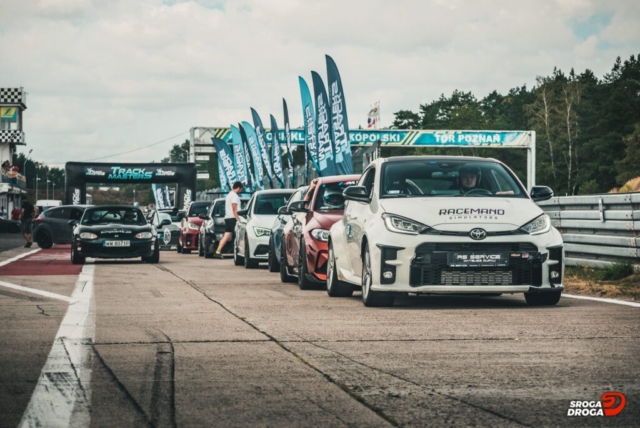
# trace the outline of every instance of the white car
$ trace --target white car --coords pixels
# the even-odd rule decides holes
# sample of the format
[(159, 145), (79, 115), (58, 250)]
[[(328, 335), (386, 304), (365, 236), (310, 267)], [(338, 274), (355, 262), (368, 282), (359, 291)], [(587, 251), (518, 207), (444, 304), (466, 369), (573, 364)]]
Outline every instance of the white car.
[(269, 240), (272, 226), (278, 214), (277, 212), (280, 207), (285, 206), (287, 201), (296, 189), (270, 189), (256, 192), (251, 198), (245, 209), (238, 212), (240, 219), (236, 225), (234, 247), (234, 263), (239, 266), (243, 264), (247, 268), (256, 268), (260, 262), (267, 262), (269, 254)]
[(546, 186), (534, 186), (529, 194), (513, 172), (498, 160), (470, 157), (411, 156), (376, 160), (368, 166), (357, 185), (345, 189), (344, 194), (347, 201), (343, 219), (332, 226), (330, 233), (327, 291), (330, 296), (351, 296), (355, 286), (362, 286), (362, 301), (367, 306), (392, 306), (396, 296), (411, 294), (473, 294), (496, 295), (504, 293), (524, 293), (527, 303), (533, 305), (555, 305), (559, 300), (563, 289), (562, 280), (564, 272), (562, 235), (551, 225), (550, 219), (535, 202), (551, 198), (554, 193)]

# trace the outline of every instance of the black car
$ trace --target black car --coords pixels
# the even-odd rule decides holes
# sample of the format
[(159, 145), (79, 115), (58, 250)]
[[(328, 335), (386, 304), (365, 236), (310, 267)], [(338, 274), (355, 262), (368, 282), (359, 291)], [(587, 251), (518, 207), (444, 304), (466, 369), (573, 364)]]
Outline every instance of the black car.
[[(225, 223), (224, 219), (225, 213), (225, 198), (219, 198), (214, 200), (205, 215), (200, 216), (203, 220), (199, 233), (199, 255), (208, 258), (212, 258), (217, 248), (219, 243), (225, 232)], [(229, 253), (233, 252), (232, 247), (233, 240), (231, 238), (221, 252), (225, 253)], [(248, 198), (240, 198), (241, 206), (239, 209), (244, 209), (249, 200)]]
[(277, 218), (275, 219), (271, 229), (269, 244), (269, 253), (268, 264), (270, 272), (280, 272), (280, 267), (281, 253), (282, 249), (283, 231), (284, 227), (291, 218), (291, 212), (289, 209), (290, 203), (302, 200), (306, 191), (309, 186), (301, 186), (293, 193), (288, 201), (286, 206), (280, 207)]
[(79, 223), (71, 219), (69, 223), (75, 226), (73, 230), (73, 239), (71, 251), (71, 259), (73, 264), (83, 264), (86, 257), (101, 258), (132, 258), (141, 257), (143, 262), (154, 263), (159, 263), (159, 246), (155, 227), (147, 222), (143, 213), (138, 207), (114, 205), (87, 208)]
[(0, 232), (3, 232), (16, 233), (21, 231), (21, 225), (20, 221), (0, 218)]
[(179, 224), (174, 223), (171, 215), (167, 212), (154, 210), (147, 214), (147, 220), (156, 228), (158, 241), (160, 250), (173, 250), (177, 249), (178, 239), (178, 233), (180, 229)]
[(51, 248), (53, 244), (70, 244), (72, 241), (72, 229), (69, 225), (70, 220), (80, 221), (84, 212), (90, 205), (69, 205), (67, 206), (53, 207), (39, 214), (33, 223), (33, 229), (32, 233), (33, 239), (41, 249), (47, 249)]

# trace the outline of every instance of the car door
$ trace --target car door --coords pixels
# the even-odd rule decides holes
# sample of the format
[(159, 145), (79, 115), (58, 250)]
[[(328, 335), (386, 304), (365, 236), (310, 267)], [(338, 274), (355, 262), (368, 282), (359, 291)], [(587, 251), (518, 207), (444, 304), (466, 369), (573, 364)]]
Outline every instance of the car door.
[[(348, 248), (347, 252), (352, 273), (357, 276), (361, 276), (362, 270), (361, 246), (363, 238), (369, 210), (369, 203), (356, 201), (348, 201), (348, 210), (345, 209), (344, 217), (345, 225), (344, 231), (345, 235), (344, 239), (347, 244)], [(358, 184), (365, 187), (370, 197), (372, 196), (376, 170), (374, 167), (369, 167), (363, 174)]]
[(64, 207), (62, 215), (64, 217), (59, 227), (56, 238), (56, 243), (72, 243), (72, 228), (69, 224), (69, 221), (74, 220), (72, 221), (80, 222), (84, 211), (79, 208), (70, 207), (65, 209)]
[(236, 244), (238, 249), (238, 253), (244, 256), (244, 242), (246, 235), (246, 230), (247, 224), (251, 217), (251, 213), (255, 204), (255, 194), (251, 199), (247, 207), (247, 213), (246, 217), (239, 216), (239, 220), (237, 223), (236, 232)]
[(64, 240), (69, 228), (68, 224), (69, 212), (70, 211), (68, 207), (51, 209), (49, 216), (51, 218), (50, 222), (50, 226), (52, 231), (52, 237), (53, 243), (58, 243)]

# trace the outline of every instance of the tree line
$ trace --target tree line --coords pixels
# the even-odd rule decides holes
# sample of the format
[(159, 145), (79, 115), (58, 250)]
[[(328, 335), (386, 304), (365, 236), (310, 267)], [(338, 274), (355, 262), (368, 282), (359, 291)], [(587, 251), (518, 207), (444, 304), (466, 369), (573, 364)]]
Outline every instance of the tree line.
[[(567, 74), (556, 67), (550, 75), (537, 77), (535, 86), (529, 89), (525, 85), (510, 89), (505, 95), (494, 91), (480, 99), (470, 92), (456, 90), (449, 96), (442, 95), (436, 100), (420, 105), (418, 111), (402, 110), (395, 113), (393, 126), (402, 129), (512, 130), (536, 130), (537, 183), (551, 186), (558, 195), (604, 193), (622, 186), (629, 180), (640, 175), (640, 56), (632, 56), (623, 62), (618, 56), (610, 72), (598, 79), (590, 69), (578, 74), (573, 69)], [(434, 154), (438, 153), (475, 155), (498, 158), (512, 167), (521, 178), (526, 177), (526, 153), (521, 149), (482, 149), (391, 148), (383, 150), (382, 155)]]

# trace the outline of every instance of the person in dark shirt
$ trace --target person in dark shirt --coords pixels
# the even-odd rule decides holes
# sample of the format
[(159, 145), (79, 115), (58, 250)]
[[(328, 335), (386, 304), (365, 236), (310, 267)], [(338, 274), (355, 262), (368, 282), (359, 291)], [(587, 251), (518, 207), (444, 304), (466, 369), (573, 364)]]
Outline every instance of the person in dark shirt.
[(26, 196), (21, 196), (21, 207), (20, 220), (21, 222), (23, 235), (26, 241), (24, 248), (30, 248), (32, 245), (32, 238), (31, 234), (32, 230), (33, 219), (36, 213), (36, 208), (28, 201)]

